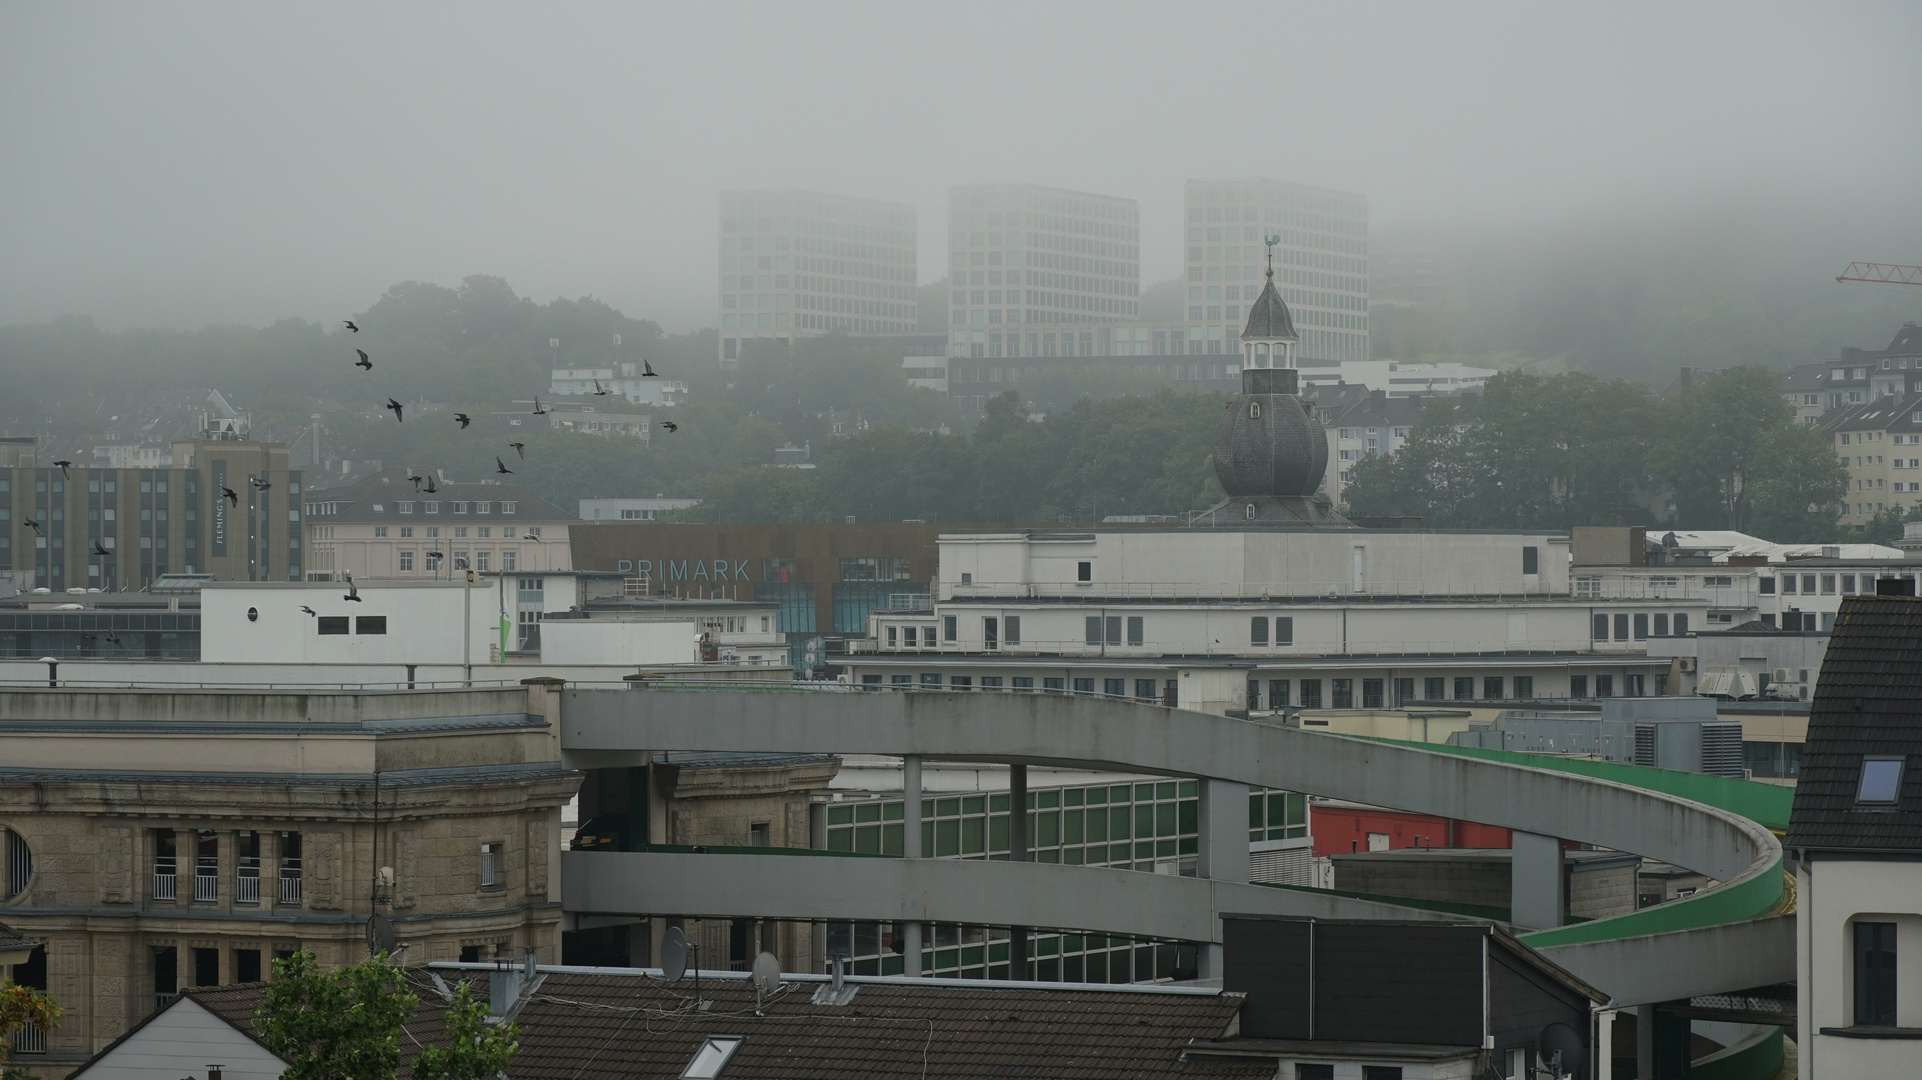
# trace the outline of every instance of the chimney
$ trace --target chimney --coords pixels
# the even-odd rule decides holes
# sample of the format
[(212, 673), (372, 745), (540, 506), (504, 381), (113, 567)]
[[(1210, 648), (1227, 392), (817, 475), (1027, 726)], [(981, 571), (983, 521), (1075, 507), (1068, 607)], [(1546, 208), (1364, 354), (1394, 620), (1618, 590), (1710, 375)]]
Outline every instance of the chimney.
[(223, 1080), (223, 1065), (208, 1065), (208, 1080)]

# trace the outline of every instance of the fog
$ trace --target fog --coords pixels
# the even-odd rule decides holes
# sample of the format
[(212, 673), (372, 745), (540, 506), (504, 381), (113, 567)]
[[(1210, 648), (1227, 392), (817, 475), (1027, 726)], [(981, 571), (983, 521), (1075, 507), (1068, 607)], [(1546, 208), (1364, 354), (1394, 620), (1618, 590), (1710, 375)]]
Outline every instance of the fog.
[(497, 273), (534, 298), (592, 295), (674, 331), (714, 325), (717, 193), (730, 187), (798, 187), (903, 200), (918, 207), (923, 281), (941, 276), (948, 184), (1023, 181), (1136, 197), (1143, 208), (1143, 285), (1179, 272), (1179, 197), (1188, 177), (1268, 176), (1366, 193), (1377, 237), (1472, 237), (1540, 227), (1542, 237), (1607, 239), (1610, 222), (1719, 221), (1690, 235), (1694, 265), (1743, 264), (1772, 259), (1754, 235), (1783, 238), (1773, 278), (1826, 284), (1849, 258), (1922, 263), (1922, 218), (1913, 202), (1922, 156), (1913, 128), (1922, 94), (1922, 4), (1875, 4), (1032, 4), (82, 4), (0, 4), (0, 324), (86, 313), (110, 328), (331, 318), (364, 308), (389, 283)]

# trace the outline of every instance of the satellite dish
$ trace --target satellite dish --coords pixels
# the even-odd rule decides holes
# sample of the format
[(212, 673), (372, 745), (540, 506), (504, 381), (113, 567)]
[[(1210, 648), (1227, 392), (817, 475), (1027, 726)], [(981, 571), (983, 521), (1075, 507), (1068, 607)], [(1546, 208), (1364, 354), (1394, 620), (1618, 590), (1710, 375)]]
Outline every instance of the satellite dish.
[(384, 916), (376, 914), (371, 916), (366, 926), (366, 939), (370, 952), (392, 954), (397, 942), (395, 929), (391, 921)]
[(1559, 1021), (1546, 1025), (1538, 1037), (1538, 1056), (1543, 1063), (1554, 1068), (1556, 1076), (1578, 1076), (1585, 1056), (1582, 1039), (1572, 1027)]
[(689, 951), (689, 944), (682, 930), (677, 927), (670, 927), (663, 936), (662, 949), (662, 968), (664, 978), (668, 981), (679, 981), (685, 976)]
[(751, 979), (758, 993), (772, 995), (781, 985), (781, 968), (778, 960), (771, 952), (761, 951), (754, 961), (751, 970)]

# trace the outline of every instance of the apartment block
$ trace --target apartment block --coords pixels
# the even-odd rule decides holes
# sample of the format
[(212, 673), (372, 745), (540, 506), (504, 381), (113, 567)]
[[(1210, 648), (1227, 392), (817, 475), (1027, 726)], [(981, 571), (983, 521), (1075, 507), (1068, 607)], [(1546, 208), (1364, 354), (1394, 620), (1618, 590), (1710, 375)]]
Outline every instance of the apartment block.
[(726, 191), (720, 199), (720, 361), (734, 363), (751, 341), (778, 341), (791, 346), (797, 338), (818, 337), (836, 331), (857, 335), (902, 335), (916, 332), (916, 218), (913, 206), (886, 201), (793, 190)]
[(1096, 334), (1101, 326), (1134, 320), (1139, 314), (1140, 270), (1139, 206), (1133, 199), (1024, 184), (955, 185), (949, 199), (950, 355), (955, 357), (1086, 355), (1106, 354)]

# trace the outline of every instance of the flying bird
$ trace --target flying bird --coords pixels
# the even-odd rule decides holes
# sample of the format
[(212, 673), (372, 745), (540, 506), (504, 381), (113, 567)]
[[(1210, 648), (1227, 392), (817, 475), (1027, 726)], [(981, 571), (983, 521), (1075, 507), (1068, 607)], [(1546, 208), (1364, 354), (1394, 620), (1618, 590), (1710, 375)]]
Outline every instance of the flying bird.
[(104, 557), (109, 557), (112, 553), (102, 545), (100, 541), (95, 541), (93, 545), (93, 550), (94, 554)]
[(428, 494), (432, 494), (438, 492), (434, 477), (431, 475), (427, 477), (426, 485), (424, 492)]
[(359, 333), (359, 328), (352, 320), (344, 320), (343, 325), (352, 332)]
[(114, 631), (109, 631), (105, 636), (105, 640), (116, 646), (122, 646), (123, 642)]
[(223, 486), (222, 491), (223, 497), (229, 500), (231, 505), (236, 508), (238, 503), (238, 495), (233, 489)]
[(363, 369), (370, 371), (373, 365), (367, 354), (364, 350), (356, 349), (359, 358), (354, 365)]
[(511, 442), (507, 445), (517, 450), (518, 456), (523, 460), (525, 456), (524, 451), (524, 443), (518, 442)]
[(396, 414), (397, 422), (404, 422), (403, 407), (399, 402), (390, 397), (386, 406), (386, 408), (391, 410)]
[(271, 488), (271, 484), (258, 477), (249, 477), (249, 483), (254, 487), (263, 492)]
[(602, 387), (597, 378), (593, 379), (595, 390), (592, 392), (597, 396), (606, 396), (612, 392)]
[(317, 612), (309, 606), (302, 605), (299, 610), (313, 617), (317, 617)]
[(342, 598), (346, 601), (357, 602), (363, 602), (358, 594), (358, 587), (354, 582), (350, 571), (343, 571), (344, 577), (349, 587), (349, 593)]
[(411, 475), (406, 478), (412, 482), (416, 491), (419, 492), (424, 478), (419, 475)]
[(533, 415), (545, 415), (550, 411), (542, 409), (537, 395), (534, 399)]
[(643, 377), (658, 377), (658, 373), (653, 370), (650, 363), (643, 358), (642, 363), (644, 371)]
[(38, 534), (41, 530), (41, 524), (35, 520), (30, 518), (22, 518), (23, 525), (34, 530)]
[(527, 533), (524, 538), (527, 540), (538, 544), (543, 542), (537, 534), (531, 533)]
[(508, 469), (499, 457), (496, 458), (497, 466), (497, 473), (502, 474), (512, 474), (513, 470)]
[(64, 478), (70, 477), (70, 469), (72, 462), (68, 460), (59, 460), (52, 463), (61, 468)]
[(456, 413), (454, 419), (459, 423), (461, 428), (465, 430), (471, 422), (471, 418), (466, 413)]
[(671, 421), (662, 421), (660, 427), (671, 434), (678, 430), (678, 425)]

